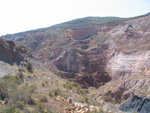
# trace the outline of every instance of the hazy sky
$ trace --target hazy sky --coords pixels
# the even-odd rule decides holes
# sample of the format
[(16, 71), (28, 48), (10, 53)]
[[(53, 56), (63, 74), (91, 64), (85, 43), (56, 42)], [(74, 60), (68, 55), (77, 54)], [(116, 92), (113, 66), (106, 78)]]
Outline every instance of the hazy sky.
[(44, 27), (48, 27), (52, 25), (67, 21), (78, 18), (80, 18), (88, 16), (113, 16), (126, 17), (130, 17), (144, 14), (150, 12), (150, 0), (0, 0), (0, 36), (2, 35), (20, 32), (39, 28)]

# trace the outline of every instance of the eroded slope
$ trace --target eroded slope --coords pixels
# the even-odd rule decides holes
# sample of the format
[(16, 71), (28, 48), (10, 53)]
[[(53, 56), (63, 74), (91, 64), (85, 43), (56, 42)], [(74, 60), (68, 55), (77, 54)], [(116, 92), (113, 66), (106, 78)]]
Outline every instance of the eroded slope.
[(120, 103), (130, 97), (134, 93), (140, 95), (144, 94), (138, 90), (144, 91), (146, 96), (148, 95), (149, 91), (148, 87), (149, 81), (149, 70), (150, 62), (149, 64), (150, 54), (149, 50), (150, 48), (150, 15), (148, 14), (143, 16), (126, 20), (127, 21), (121, 21), (102, 24), (86, 25), (76, 26), (77, 29), (73, 28), (74, 24), (70, 27), (55, 27), (44, 29), (15, 34), (13, 35), (3, 36), (3, 38), (9, 39), (22, 44), (26, 46), (31, 49), (34, 54), (40, 58), (40, 59), (46, 67), (54, 72), (59, 76), (63, 77), (67, 75), (69, 79), (76, 81), (83, 85), (85, 87), (92, 86), (97, 87), (101, 86), (96, 96), (98, 101), (102, 99), (109, 102)]

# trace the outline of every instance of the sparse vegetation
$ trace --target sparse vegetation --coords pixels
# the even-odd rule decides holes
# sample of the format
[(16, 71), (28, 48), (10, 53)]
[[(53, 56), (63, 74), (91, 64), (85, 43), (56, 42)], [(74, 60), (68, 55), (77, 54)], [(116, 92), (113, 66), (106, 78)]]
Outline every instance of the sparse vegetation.
[(112, 17), (85, 17), (87, 18), (82, 18), (73, 20), (71, 21), (56, 25), (52, 26), (52, 28), (64, 28), (79, 29), (86, 29), (88, 28), (83, 26), (85, 25), (91, 25), (89, 26), (104, 24), (115, 23), (120, 22), (128, 19), (124, 18)]
[(33, 97), (32, 99), (32, 94), (33, 94), (36, 88), (34, 85), (22, 84), (24, 80), (24, 75), (21, 73), (17, 73), (19, 74), (12, 76), (14, 75), (7, 75), (0, 79), (0, 100), (6, 101), (5, 102), (5, 106), (1, 107), (0, 105), (0, 112), (3, 111), (5, 112), (3, 113), (19, 113), (21, 112), (19, 111), (24, 109), (24, 106), (29, 105), (34, 105), (35, 103)]
[(53, 89), (49, 91), (49, 95), (50, 97), (54, 97), (55, 95), (55, 97), (59, 95), (63, 95), (61, 91), (59, 90), (61, 89), (55, 88), (57, 89)]
[(46, 108), (45, 107), (43, 104), (38, 102), (39, 103), (36, 103), (37, 108), (38, 109), (33, 112), (40, 113), (55, 113), (50, 110)]
[(76, 88), (80, 87), (79, 86), (78, 83), (74, 82), (66, 82), (63, 86), (65, 87), (63, 88), (71, 89), (75, 87)]
[(7, 106), (3, 107), (0, 109), (1, 113), (20, 113), (20, 110), (14, 105), (10, 106)]

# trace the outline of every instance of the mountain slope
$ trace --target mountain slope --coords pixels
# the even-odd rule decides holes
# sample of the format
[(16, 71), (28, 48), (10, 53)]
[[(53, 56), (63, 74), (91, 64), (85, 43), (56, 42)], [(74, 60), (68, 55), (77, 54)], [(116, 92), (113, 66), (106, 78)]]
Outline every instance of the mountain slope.
[[(48, 28), (25, 32), (12, 35), (3, 36), (2, 38), (4, 38), (15, 41), (16, 43), (21, 44), (29, 48), (34, 54), (40, 58), (40, 60), (44, 63), (46, 67), (53, 71), (60, 71), (80, 73), (83, 77), (83, 78), (78, 77), (71, 74), (70, 75), (72, 79), (72, 76), (77, 78), (74, 79), (80, 83), (81, 83), (87, 87), (88, 86), (93, 86), (97, 87), (101, 84), (104, 84), (112, 79), (109, 77), (108, 73), (102, 68), (105, 68), (102, 66), (96, 68), (98, 69), (94, 69), (93, 66), (99, 65), (102, 61), (102, 59), (106, 56), (104, 55), (100, 56), (100, 58), (95, 60), (91, 60), (94, 58), (85, 57), (88, 55), (89, 56), (94, 54), (94, 55), (98, 57), (100, 52), (103, 51), (106, 55), (107, 48), (108, 44), (99, 44), (98, 49), (97, 46), (94, 47), (93, 43), (98, 42), (94, 45), (98, 45), (99, 36), (103, 37), (101, 36), (107, 37), (103, 32), (107, 31), (118, 24), (119, 23), (124, 24), (122, 21), (124, 20), (124, 19), (113, 17), (100, 18), (96, 17), (86, 17), (88, 18), (79, 19), (68, 22)], [(89, 75), (85, 78), (89, 78), (88, 81), (82, 82), (84, 79), (84, 74), (85, 75)], [(101, 75), (105, 75), (105, 77), (95, 77), (100, 75), (101, 72)], [(103, 36), (98, 35), (98, 32), (102, 32)], [(63, 76), (62, 73), (59, 72), (58, 75)], [(105, 41), (104, 37), (100, 41)], [(101, 48), (103, 46), (106, 51)], [(105, 67), (105, 62), (103, 62), (103, 64)], [(95, 38), (97, 39), (95, 40), (91, 38)], [(92, 73), (94, 73), (94, 76), (92, 76)], [(92, 77), (94, 79), (89, 79)], [(76, 27), (77, 28), (72, 28), (72, 27)], [(97, 49), (93, 49), (96, 47)], [(90, 62), (92, 63), (87, 63)], [(98, 82), (101, 81), (100, 83)]]
[(150, 71), (149, 69), (150, 65), (149, 61), (150, 57), (149, 53), (150, 47), (150, 14), (145, 15), (141, 16), (124, 20), (125, 19), (115, 18), (116, 21), (109, 21), (100, 23), (99, 18), (91, 18), (79, 19), (47, 28), (20, 33), (12, 35), (3, 36), (2, 38), (13, 40), (17, 43), (24, 45), (30, 49), (43, 63), (48, 69), (52, 71), (60, 77), (75, 81), (79, 83), (86, 88), (90, 86), (97, 87), (102, 86), (97, 90), (99, 90), (96, 95), (97, 101), (104, 100), (105, 102), (109, 102), (117, 104), (120, 104), (129, 98), (133, 94), (149, 96), (149, 77)]
[[(99, 111), (99, 107), (96, 107), (96, 105), (94, 105), (95, 108), (90, 109), (87, 107), (87, 103), (93, 107), (91, 104), (96, 103), (92, 101), (90, 92), (88, 94), (88, 90), (82, 89), (80, 85), (76, 83), (72, 82), (69, 82), (60, 78), (51, 72), (46, 69), (36, 57), (35, 57), (23, 46), (16, 45), (13, 41), (9, 41), (4, 39), (0, 39), (0, 112), (3, 113), (13, 113), (15, 112), (24, 113), (28, 112), (29, 113), (53, 112), (58, 113), (62, 113), (67, 112), (70, 110), (75, 111), (75, 104), (75, 103), (79, 103), (81, 105), (86, 105), (86, 108), (79, 108), (79, 106), (76, 106), (77, 110), (76, 111), (83, 110), (90, 110), (94, 111), (95, 110)], [(70, 104), (67, 99), (67, 98), (71, 98), (71, 102), (73, 100), (74, 103)], [(89, 97), (87, 99), (87, 93)], [(81, 101), (83, 102), (85, 103), (81, 103)], [(87, 100), (85, 97), (86, 96)]]

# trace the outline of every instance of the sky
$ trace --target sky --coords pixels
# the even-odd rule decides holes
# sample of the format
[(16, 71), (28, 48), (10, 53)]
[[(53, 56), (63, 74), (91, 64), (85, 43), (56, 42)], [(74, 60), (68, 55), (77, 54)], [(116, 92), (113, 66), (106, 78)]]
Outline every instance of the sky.
[(35, 29), (40, 28), (47, 27), (64, 22), (75, 19), (90, 16), (97, 16), (101, 17), (108, 16), (127, 17), (131, 17), (141, 15), (150, 12), (150, 0), (0, 0), (0, 36), (3, 35), (26, 31)]

